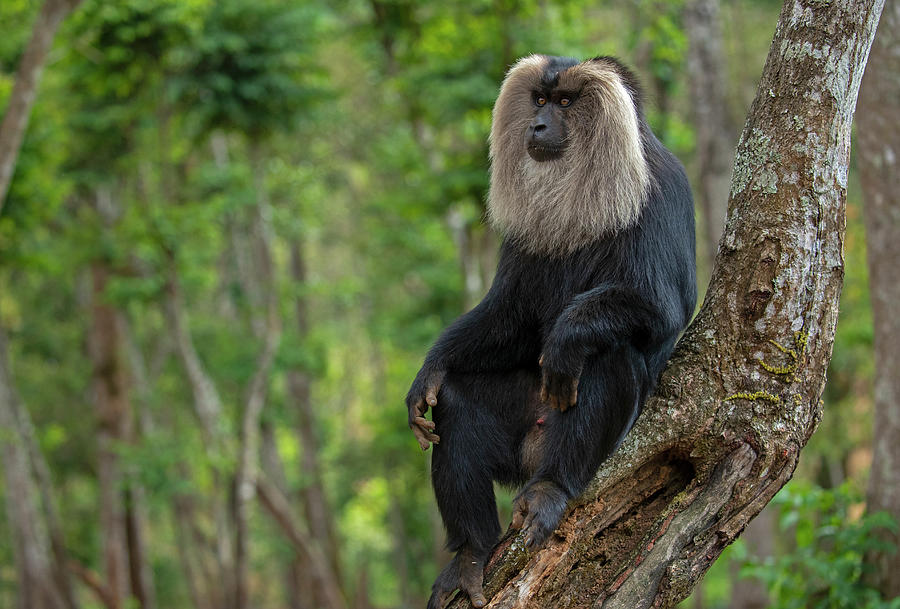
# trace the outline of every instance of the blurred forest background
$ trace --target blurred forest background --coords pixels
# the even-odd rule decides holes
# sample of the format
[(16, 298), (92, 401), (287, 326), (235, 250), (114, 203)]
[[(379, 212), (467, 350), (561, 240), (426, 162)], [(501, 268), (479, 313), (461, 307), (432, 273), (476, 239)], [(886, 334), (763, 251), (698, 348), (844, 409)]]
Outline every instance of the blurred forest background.
[[(445, 325), (480, 298), (490, 283), (498, 242), (482, 223), (488, 178), (487, 140), (492, 105), (506, 69), (517, 57), (534, 52), (586, 57), (613, 53), (635, 67), (646, 85), (655, 132), (687, 165), (697, 196), (700, 293), (705, 289), (729, 187), (732, 153), (767, 53), (780, 6), (776, 0), (570, 0), (84, 0), (62, 23), (53, 43), (8, 194), (0, 199), (0, 382), (11, 393), (12, 415), (0, 418), (0, 445), (6, 445), (0, 499), (0, 607), (15, 607), (22, 596), (16, 548), (24, 539), (46, 587), (57, 589), (58, 607), (367, 609), (421, 607), (445, 555), (441, 523), (431, 494), (427, 463), (407, 427), (403, 397), (428, 347)], [(882, 602), (860, 579), (862, 555), (876, 540), (871, 528), (884, 522), (861, 514), (871, 451), (874, 362), (861, 192), (855, 173), (850, 179), (845, 284), (821, 427), (805, 450), (796, 476), (706, 577), (685, 607), (876, 607)], [(5, 107), (42, 1), (2, 0), (0, 7), (0, 110)]]

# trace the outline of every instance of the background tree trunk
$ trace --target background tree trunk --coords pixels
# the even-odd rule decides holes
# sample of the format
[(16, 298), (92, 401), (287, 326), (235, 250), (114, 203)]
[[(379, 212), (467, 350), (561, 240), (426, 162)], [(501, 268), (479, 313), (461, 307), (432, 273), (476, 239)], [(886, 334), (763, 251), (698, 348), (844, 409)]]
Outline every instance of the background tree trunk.
[[(216, 386), (199, 356), (191, 334), (173, 254), (169, 252), (169, 273), (165, 291), (165, 313), (177, 354), (192, 389), (194, 411), (200, 423), (210, 458), (214, 491), (210, 494), (215, 531), (215, 575), (208, 568), (198, 572), (196, 567), (205, 565), (204, 557), (198, 557), (198, 564), (190, 567), (194, 576), (188, 575), (189, 581), (196, 582), (193, 588), (200, 590), (200, 579), (197, 575), (204, 573), (205, 587), (212, 606), (231, 607), (231, 590), (219, 583), (225, 581), (233, 581), (234, 565), (233, 532), (229, 519), (226, 474), (219, 462), (229, 449), (221, 397)], [(193, 533), (195, 519), (189, 516), (195, 513), (192, 498), (185, 496), (178, 499), (184, 504), (175, 506), (175, 516), (179, 529), (186, 533)], [(202, 548), (204, 544), (193, 544), (190, 539), (185, 538), (180, 541), (185, 550), (195, 547)], [(190, 566), (183, 562), (186, 569)]]
[(264, 177), (264, 169), (259, 151), (254, 148), (253, 153), (257, 202), (254, 212), (253, 233), (253, 243), (256, 260), (254, 265), (264, 291), (263, 310), (252, 311), (252, 318), (263, 320), (253, 325), (263, 328), (263, 342), (249, 386), (242, 415), (238, 461), (235, 476), (235, 596), (237, 609), (246, 609), (251, 605), (249, 595), (249, 529), (250, 511), (255, 494), (258, 465), (260, 419), (267, 398), (270, 374), (281, 337), (281, 321), (275, 280), (270, 217), (271, 213)]
[(121, 363), (118, 354), (119, 337), (115, 309), (104, 300), (109, 271), (104, 262), (95, 262), (91, 268), (91, 328), (88, 342), (93, 371), (93, 388), (96, 405), (97, 429), (97, 457), (100, 529), (102, 536), (104, 574), (106, 588), (115, 607), (124, 607), (129, 588), (129, 568), (126, 514), (123, 491), (124, 479), (118, 452), (120, 444), (127, 441), (131, 423), (131, 411)]
[(0, 458), (4, 476), (8, 526), (15, 558), (18, 582), (18, 608), (23, 609), (70, 609), (75, 608), (67, 578), (59, 579), (59, 566), (54, 563), (54, 554), (46, 524), (41, 514), (39, 490), (35, 483), (28, 443), (30, 438), (22, 427), (31, 423), (22, 419), (27, 415), (13, 387), (9, 368), (5, 333), (0, 326), (0, 431)]
[[(764, 560), (775, 555), (775, 536), (777, 520), (777, 508), (767, 506), (748, 524), (741, 538), (747, 549), (748, 556), (756, 560)], [(768, 592), (764, 583), (756, 578), (741, 577), (739, 573), (742, 565), (736, 561), (733, 565), (730, 609), (766, 609), (770, 606)]]
[(17, 71), (13, 88), (0, 127), (0, 208), (1, 210), (10, 185), (21, 145), (26, 130), (44, 65), (57, 30), (63, 20), (82, 0), (45, 0), (32, 31), (31, 39), (25, 49)]
[[(342, 581), (337, 539), (332, 514), (325, 491), (319, 454), (318, 424), (312, 402), (310, 374), (299, 368), (291, 368), (287, 373), (288, 394), (297, 414), (297, 429), (302, 452), (301, 470), (303, 475), (304, 485), (300, 493), (305, 517), (311, 533), (329, 562), (330, 567), (338, 579)], [(300, 243), (296, 237), (290, 244), (290, 265), (291, 281), (301, 287), (306, 281), (306, 267)], [(294, 299), (297, 339), (301, 343), (308, 339), (309, 327), (308, 304), (303, 296)]]
[(687, 69), (691, 94), (691, 117), (696, 136), (696, 153), (697, 175), (694, 192), (702, 217), (703, 232), (699, 241), (706, 273), (711, 272), (719, 241), (722, 235), (730, 187), (731, 170), (735, 141), (734, 126), (728, 115), (725, 93), (725, 74), (721, 24), (718, 0), (694, 0), (685, 7), (684, 26), (689, 41)]
[[(843, 271), (842, 248), (851, 123), (863, 71), (884, 0), (837, 0), (828, 3), (788, 0), (784, 4), (764, 72), (737, 150), (727, 224), (709, 290), (697, 318), (681, 340), (655, 394), (620, 449), (604, 465), (584, 496), (572, 502), (569, 514), (543, 550), (527, 553), (517, 535), (507, 535), (488, 563), (485, 589), (493, 607), (670, 607), (688, 595), (710, 565), (791, 477), (801, 451), (820, 419), (826, 366), (831, 356)], [(465, 607), (468, 601), (458, 598), (451, 607)]]
[[(12, 539), (18, 578), (18, 605), (24, 609), (73, 609), (77, 607), (68, 570), (68, 561), (51, 492), (48, 470), (33, 436), (30, 418), (16, 392), (9, 367), (6, 336), (0, 325), (0, 449), (6, 488), (7, 517)], [(65, 16), (79, 4), (81, 0), (46, 0), (39, 13), (16, 73), (14, 84), (0, 126), (0, 211), (5, 202), (47, 55), (59, 26)]]
[[(900, 152), (900, 39), (900, 1), (887, 0), (862, 87), (858, 125), (859, 165), (865, 198), (864, 217), (866, 227), (870, 293), (873, 312), (875, 364), (873, 458), (867, 496), (867, 509), (873, 512), (885, 510), (900, 522), (900, 359), (900, 319), (897, 315), (897, 304), (900, 300), (900, 180), (897, 156)], [(900, 597), (900, 552), (890, 555), (882, 554), (871, 557), (870, 563), (876, 565), (875, 582), (886, 598)], [(900, 539), (897, 534), (888, 534), (896, 544)]]

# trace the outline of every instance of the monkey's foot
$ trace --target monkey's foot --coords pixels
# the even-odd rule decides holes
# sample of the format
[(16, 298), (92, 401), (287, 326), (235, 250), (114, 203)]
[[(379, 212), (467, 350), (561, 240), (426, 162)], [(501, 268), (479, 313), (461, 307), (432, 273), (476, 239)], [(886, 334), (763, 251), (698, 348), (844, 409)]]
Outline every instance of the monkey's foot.
[(434, 583), (431, 596), (426, 609), (444, 609), (451, 599), (453, 592), (458, 589), (468, 594), (473, 605), (478, 608), (484, 607), (488, 602), (483, 592), (483, 580), (484, 558), (479, 558), (470, 550), (462, 549), (444, 569)]
[(523, 530), (525, 534), (525, 547), (530, 548), (536, 548), (542, 545), (556, 528), (565, 512), (567, 500), (564, 492), (555, 484), (549, 481), (539, 481), (526, 486), (514, 500), (512, 526), (515, 530)]

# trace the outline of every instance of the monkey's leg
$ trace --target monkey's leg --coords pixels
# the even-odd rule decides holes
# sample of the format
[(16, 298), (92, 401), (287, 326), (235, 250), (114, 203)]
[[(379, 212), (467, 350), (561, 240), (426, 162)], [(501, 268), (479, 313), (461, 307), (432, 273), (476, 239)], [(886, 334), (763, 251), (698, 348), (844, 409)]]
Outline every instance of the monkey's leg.
[(587, 359), (579, 383), (577, 405), (564, 412), (553, 411), (547, 418), (542, 459), (534, 476), (518, 495), (514, 503), (513, 527), (526, 529), (526, 546), (537, 546), (543, 543), (558, 525), (565, 511), (567, 501), (581, 493), (593, 477), (601, 463), (612, 453), (636, 419), (651, 384), (643, 356), (629, 346), (612, 352)]
[(492, 480), (515, 467), (510, 461), (518, 459), (516, 440), (524, 436), (526, 423), (512, 414), (517, 409), (522, 412), (523, 397), (536, 386), (536, 375), (519, 373), (458, 375), (450, 373), (445, 379), (433, 414), (437, 432), (441, 437), (441, 442), (435, 445), (432, 460), (432, 482), (438, 506), (448, 534), (447, 547), (457, 555), (435, 581), (428, 609), (443, 609), (455, 589), (466, 591), (475, 607), (483, 607), (487, 602), (482, 589), (484, 564), (501, 531), (498, 519)]

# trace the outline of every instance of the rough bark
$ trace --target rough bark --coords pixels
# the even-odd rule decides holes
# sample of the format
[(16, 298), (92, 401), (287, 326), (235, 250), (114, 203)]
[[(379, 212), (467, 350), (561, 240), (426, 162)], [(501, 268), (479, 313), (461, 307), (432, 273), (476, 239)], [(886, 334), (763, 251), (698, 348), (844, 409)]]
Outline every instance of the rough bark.
[[(792, 475), (800, 452), (819, 422), (826, 367), (830, 359), (843, 275), (842, 247), (851, 122), (861, 79), (883, 0), (788, 0), (783, 7), (764, 72), (737, 150), (725, 232), (704, 304), (679, 344), (655, 394), (621, 447), (603, 466), (585, 494), (570, 504), (570, 511), (548, 544), (537, 552), (527, 552), (516, 534), (504, 538), (488, 563), (485, 590), (492, 608), (586, 607), (599, 608), (671, 607), (689, 594), (704, 572)], [(458, 598), (451, 607), (466, 607), (469, 601)]]
[(81, 0), (45, 0), (33, 28), (31, 37), (25, 49), (16, 74), (13, 88), (0, 127), (0, 211), (2, 209), (12, 178), (21, 145), (28, 123), (45, 62), (57, 30), (63, 19), (79, 4)]
[[(885, 510), (900, 522), (900, 375), (900, 318), (897, 314), (897, 304), (900, 300), (900, 179), (897, 157), (900, 152), (900, 110), (897, 105), (900, 98), (900, 1), (887, 0), (861, 89), (858, 122), (859, 167), (865, 200), (864, 215), (866, 229), (870, 292), (873, 314), (875, 365), (873, 459), (867, 495), (867, 509), (874, 512)], [(900, 597), (900, 551), (892, 555), (882, 554), (872, 556), (870, 562), (875, 566), (874, 581), (886, 598)], [(900, 542), (900, 535), (888, 534), (893, 543)]]
[(685, 7), (684, 25), (689, 41), (687, 63), (691, 105), (691, 117), (695, 132), (697, 176), (694, 193), (702, 215), (703, 234), (700, 243), (707, 273), (712, 269), (724, 225), (730, 185), (731, 170), (735, 140), (734, 127), (728, 115), (725, 91), (725, 73), (718, 0), (694, 0)]
[(128, 530), (124, 497), (124, 474), (118, 452), (119, 446), (130, 439), (132, 412), (119, 351), (120, 339), (115, 308), (106, 301), (106, 287), (110, 277), (109, 269), (103, 261), (96, 261), (91, 268), (91, 326), (87, 344), (93, 372), (93, 386), (97, 423), (97, 457), (100, 530), (102, 534), (102, 545), (105, 585), (115, 608), (124, 607), (129, 591), (130, 566), (127, 535)]

